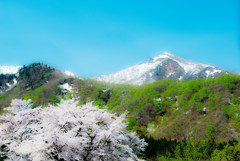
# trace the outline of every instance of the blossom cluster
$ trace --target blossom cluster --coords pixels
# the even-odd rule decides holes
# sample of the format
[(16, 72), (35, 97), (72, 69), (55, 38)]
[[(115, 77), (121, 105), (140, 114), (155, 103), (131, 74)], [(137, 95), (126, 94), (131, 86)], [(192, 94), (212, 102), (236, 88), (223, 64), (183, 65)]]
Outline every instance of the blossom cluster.
[(35, 161), (48, 160), (65, 160), (69, 161), (82, 160), (139, 160), (137, 155), (143, 151), (146, 145), (143, 139), (138, 138), (135, 133), (125, 131), (127, 125), (125, 121), (125, 114), (118, 116), (92, 105), (92, 102), (79, 107), (76, 102), (72, 100), (64, 101), (58, 106), (51, 105), (46, 108), (39, 107), (33, 108), (22, 108), (22, 106), (27, 106), (29, 101), (14, 100), (11, 107), (6, 108), (9, 112), (0, 117), (0, 120), (4, 123), (0, 124), (0, 142), (5, 148), (1, 153), (2, 157), (6, 157), (10, 160), (31, 160)]

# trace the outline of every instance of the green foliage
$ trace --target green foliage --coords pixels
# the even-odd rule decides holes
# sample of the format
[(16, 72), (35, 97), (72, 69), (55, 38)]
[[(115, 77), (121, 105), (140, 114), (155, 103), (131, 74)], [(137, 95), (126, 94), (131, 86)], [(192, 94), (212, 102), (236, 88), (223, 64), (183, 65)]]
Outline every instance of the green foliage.
[(215, 103), (214, 102), (210, 102), (208, 105), (209, 108), (214, 108), (215, 107)]
[(102, 100), (96, 100), (94, 103), (95, 106), (100, 106), (101, 107), (105, 105), (105, 102)]
[(215, 127), (212, 125), (208, 125), (206, 128), (205, 132), (205, 136), (208, 138), (212, 138), (215, 132)]
[(215, 95), (214, 100), (215, 104), (219, 103), (221, 99), (222, 95), (221, 92), (217, 92)]
[(240, 112), (240, 107), (238, 106), (232, 105), (228, 106), (224, 105), (220, 107), (223, 108), (221, 109), (227, 113), (229, 118), (232, 118), (238, 121), (239, 123), (240, 121), (240, 114), (239, 116)]
[(55, 95), (50, 95), (48, 99), (48, 102), (54, 104), (59, 104), (61, 100), (61, 99)]
[(154, 99), (156, 100), (152, 101), (154, 102), (154, 109), (158, 111), (161, 111), (163, 109), (164, 105), (164, 103), (159, 100)]
[(224, 160), (238, 161), (240, 158), (240, 143), (236, 141), (230, 141), (226, 143), (218, 143), (213, 139), (200, 139), (196, 141), (195, 142), (190, 139), (189, 141), (184, 140), (180, 141), (174, 140), (168, 140), (164, 138), (159, 140), (156, 140), (150, 137), (151, 138), (145, 138), (145, 140), (148, 144), (145, 151), (144, 155), (143, 155), (145, 159), (150, 160), (167, 160), (182, 161), (189, 160), (187, 161), (198, 160), (219, 161), (221, 160), (226, 161)]
[(85, 104), (81, 101), (80, 100), (77, 104), (77, 106), (81, 106)]
[(0, 100), (3, 100), (4, 99), (4, 95), (0, 95)]
[[(90, 101), (94, 101), (94, 104), (99, 106), (104, 109), (107, 105), (109, 111), (120, 113), (122, 111), (128, 110), (129, 114), (128, 118), (129, 124), (128, 129), (137, 131), (138, 132), (158, 138), (165, 137), (172, 137), (173, 130), (175, 134), (174, 138), (180, 139), (184, 135), (188, 135), (189, 131), (198, 131), (198, 132), (194, 139), (205, 136), (206, 124), (215, 124), (215, 121), (220, 120), (224, 123), (221, 124), (227, 124), (228, 118), (237, 118), (236, 111), (234, 117), (227, 117), (223, 111), (221, 114), (221, 110), (226, 111), (220, 107), (228, 102), (228, 98), (231, 94), (227, 87), (225, 87), (227, 77), (222, 76), (221, 78), (216, 79), (210, 78), (187, 81), (167, 80), (160, 81), (150, 84), (146, 84), (142, 86), (123, 85), (115, 84), (109, 84), (88, 80), (87, 81), (79, 80), (78, 89), (80, 89), (77, 95), (83, 103)], [(154, 133), (149, 134), (146, 130), (148, 124), (153, 122), (158, 127)], [(223, 126), (216, 126), (214, 130), (224, 131)], [(216, 137), (223, 140), (228, 138), (221, 139), (225, 137), (223, 132), (222, 135), (217, 135)], [(206, 111), (202, 111), (204, 107), (208, 107)], [(234, 128), (238, 127), (238, 124), (233, 124)], [(157, 101), (157, 98), (161, 98), (161, 101)], [(220, 114), (211, 115), (218, 112)], [(236, 81), (232, 81), (236, 85)]]
[(235, 89), (237, 84), (237, 82), (238, 82), (240, 81), (240, 77), (236, 75), (232, 74), (227, 74), (220, 76), (217, 78), (216, 77), (216, 82), (219, 83), (220, 83), (224, 85), (231, 90), (231, 89)]
[(232, 161), (236, 161), (240, 160), (240, 143), (238, 142), (239, 143), (234, 142), (232, 145), (228, 143), (228, 144), (224, 146), (224, 149), (220, 150), (218, 149), (214, 150), (212, 157), (212, 160), (218, 161), (221, 160), (226, 161), (224, 160), (229, 161), (227, 160)]
[(31, 97), (30, 94), (26, 94), (20, 99), (24, 100), (28, 100), (32, 98)]
[(197, 109), (202, 109), (203, 107), (203, 103), (201, 101), (199, 104), (198, 102)]
[(179, 112), (179, 109), (176, 109), (174, 112), (174, 117), (178, 116)]
[(46, 87), (44, 86), (42, 86), (38, 88), (34, 91), (37, 93), (39, 93), (43, 91)]
[(65, 94), (65, 98), (68, 99), (72, 99), (72, 93), (69, 93), (69, 92)]
[(183, 108), (182, 109), (185, 113), (185, 110), (187, 106), (187, 101), (183, 99), (185, 97), (182, 95), (180, 95), (177, 100), (178, 105)]
[(134, 116), (127, 119), (128, 124), (127, 129), (128, 130), (132, 130), (133, 129), (133, 125), (134, 127), (137, 123), (137, 119), (135, 114)]
[(178, 96), (178, 89), (177, 88), (173, 86), (169, 86), (166, 91), (162, 94), (162, 98), (166, 99), (167, 98), (174, 98), (177, 94)]
[(240, 105), (240, 98), (233, 98), (232, 101), (234, 104)]
[(148, 124), (147, 131), (150, 131), (148, 132), (153, 131), (154, 131), (155, 127), (156, 129), (156, 124), (155, 126), (154, 122), (152, 122)]

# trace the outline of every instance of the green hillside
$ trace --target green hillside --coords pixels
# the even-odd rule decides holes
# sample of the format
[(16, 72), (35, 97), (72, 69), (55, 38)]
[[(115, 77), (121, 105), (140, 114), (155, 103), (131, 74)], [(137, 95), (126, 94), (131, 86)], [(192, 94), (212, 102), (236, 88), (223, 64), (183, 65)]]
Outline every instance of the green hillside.
[[(139, 136), (145, 137), (149, 145), (142, 157), (145, 159), (151, 159), (168, 160), (173, 159), (182, 160), (217, 160), (222, 158), (233, 157), (229, 160), (238, 160), (240, 157), (240, 143), (239, 145), (240, 136), (240, 76), (232, 74), (226, 74), (215, 79), (211, 78), (191, 80), (192, 81), (164, 80), (140, 86), (129, 85), (111, 84), (89, 80), (82, 80), (75, 78), (66, 77), (53, 68), (40, 64), (36, 64), (29, 67), (21, 68), (19, 75), (19, 81), (17, 86), (12, 90), (0, 96), (0, 106), (3, 113), (4, 107), (8, 106), (13, 98), (31, 99), (35, 106), (59, 103), (61, 99), (66, 99), (75, 98), (79, 101), (79, 105), (92, 101), (101, 108), (106, 108), (111, 112), (119, 114), (127, 110), (128, 112), (128, 125), (127, 130), (136, 131)], [(65, 83), (71, 85), (74, 89), (66, 92), (59, 86)]]

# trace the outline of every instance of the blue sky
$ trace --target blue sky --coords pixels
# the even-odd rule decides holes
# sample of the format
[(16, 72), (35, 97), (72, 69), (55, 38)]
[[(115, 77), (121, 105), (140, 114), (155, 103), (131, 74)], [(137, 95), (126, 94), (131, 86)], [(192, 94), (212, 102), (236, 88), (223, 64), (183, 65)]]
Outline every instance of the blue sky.
[(192, 1), (188, 0), (158, 0), (154, 1), (150, 0), (113, 0), (109, 1), (101, 0), (78, 0), (0, 0), (0, 65), (26, 65), (35, 62), (43, 62), (63, 70), (67, 69), (84, 77), (87, 77), (110, 73), (144, 61), (165, 51), (170, 52), (181, 57), (195, 61), (214, 65), (237, 71), (240, 71), (240, 11), (238, 0), (196, 0)]

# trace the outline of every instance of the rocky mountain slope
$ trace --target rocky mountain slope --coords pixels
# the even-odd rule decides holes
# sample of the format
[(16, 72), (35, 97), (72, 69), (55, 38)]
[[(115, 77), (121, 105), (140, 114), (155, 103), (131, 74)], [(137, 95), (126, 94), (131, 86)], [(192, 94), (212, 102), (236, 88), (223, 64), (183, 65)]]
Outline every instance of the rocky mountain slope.
[(4, 93), (6, 91), (8, 91), (12, 89), (17, 83), (17, 78), (16, 74), (21, 67), (22, 66), (0, 66), (0, 95)]
[(8, 91), (12, 89), (17, 83), (17, 78), (15, 74), (7, 74), (5, 75), (1, 74), (0, 77), (0, 95), (4, 93), (6, 91)]
[(144, 83), (151, 83), (159, 80), (170, 79), (186, 80), (190, 80), (198, 78), (204, 78), (211, 77), (215, 78), (228, 72), (225, 69), (201, 63), (196, 63), (182, 58), (167, 52), (163, 53), (150, 59), (150, 60), (140, 64), (135, 65), (130, 67), (108, 75), (103, 75), (96, 77), (91, 78), (100, 81), (104, 81), (112, 83), (127, 84), (140, 85)]

